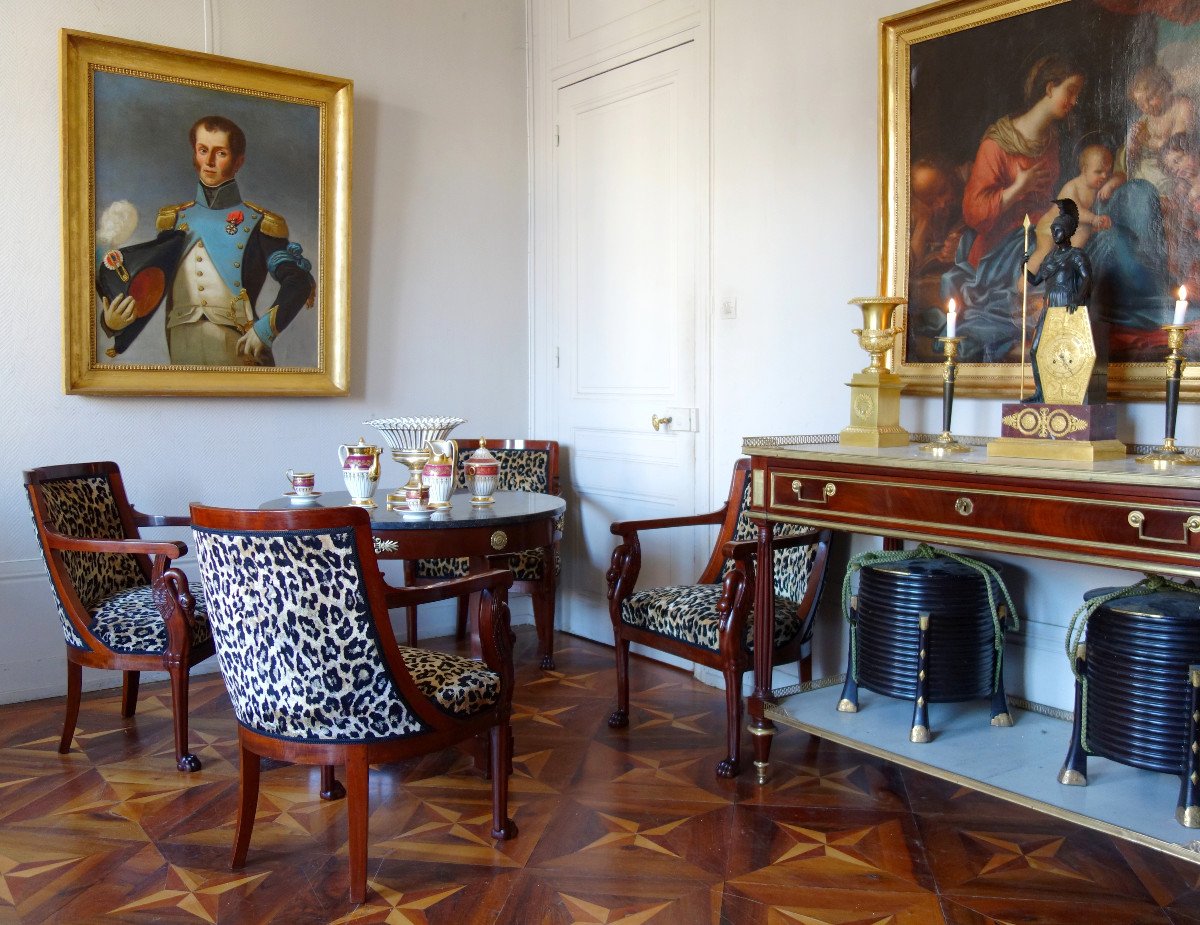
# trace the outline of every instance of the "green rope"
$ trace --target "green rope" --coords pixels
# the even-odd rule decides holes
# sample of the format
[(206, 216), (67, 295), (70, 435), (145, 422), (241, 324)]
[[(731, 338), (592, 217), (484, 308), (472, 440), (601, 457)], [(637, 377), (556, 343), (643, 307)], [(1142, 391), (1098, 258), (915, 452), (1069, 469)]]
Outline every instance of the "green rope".
[(1150, 574), (1135, 584), (1089, 599), (1074, 612), (1069, 623), (1066, 641), (1066, 652), (1072, 673), (1080, 684), (1082, 691), (1081, 703), (1082, 713), (1080, 720), (1080, 745), (1086, 751), (1088, 720), (1088, 679), (1085, 672), (1080, 673), (1076, 653), (1082, 641), (1087, 622), (1097, 609), (1110, 602), (1117, 599), (1165, 590), (1175, 590), (1200, 595), (1200, 588), (1190, 584), (1182, 584), (1162, 576)]
[(912, 550), (866, 552), (852, 558), (848, 564), (842, 587), (842, 609), (844, 618), (850, 626), (851, 668), (854, 680), (858, 682), (857, 627), (850, 607), (852, 577), (863, 567), (898, 561), (916, 559), (948, 558), (980, 573), (984, 579), (993, 627), (993, 647), (998, 656), (994, 659), (993, 692), (998, 689), (1002, 664), (1000, 656), (1003, 652), (1006, 614), (998, 608), (993, 587), (1001, 589), (1007, 608), (1008, 628), (1019, 629), (1019, 619), (1008, 589), (996, 569), (987, 564), (971, 558), (935, 549), (927, 544), (922, 543)]

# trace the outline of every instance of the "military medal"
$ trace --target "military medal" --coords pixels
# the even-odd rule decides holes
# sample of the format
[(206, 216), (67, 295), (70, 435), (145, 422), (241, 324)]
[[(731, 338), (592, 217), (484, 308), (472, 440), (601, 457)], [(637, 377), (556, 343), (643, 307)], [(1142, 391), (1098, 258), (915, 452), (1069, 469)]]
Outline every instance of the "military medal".
[(126, 269), (125, 269), (123, 256), (120, 250), (114, 249), (107, 252), (103, 258), (103, 262), (106, 267), (116, 273), (122, 282), (128, 282), (130, 278)]
[(226, 225), (225, 229), (228, 234), (233, 235), (237, 233), (238, 227), (244, 220), (244, 213), (240, 210), (232, 210), (226, 216)]

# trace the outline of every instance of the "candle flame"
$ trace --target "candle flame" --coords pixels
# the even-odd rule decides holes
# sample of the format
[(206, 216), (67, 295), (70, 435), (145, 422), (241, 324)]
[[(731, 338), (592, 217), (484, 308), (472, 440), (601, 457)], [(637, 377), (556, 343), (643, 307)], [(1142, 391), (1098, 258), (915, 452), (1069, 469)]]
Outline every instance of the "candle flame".
[[(950, 313), (954, 313), (956, 310), (956, 304), (954, 298), (949, 298), (947, 310)], [(1181, 286), (1181, 293), (1184, 291)], [(1181, 295), (1181, 298), (1185, 298), (1185, 296)]]
[(1187, 291), (1185, 286), (1181, 285), (1178, 291), (1178, 301), (1187, 301)]

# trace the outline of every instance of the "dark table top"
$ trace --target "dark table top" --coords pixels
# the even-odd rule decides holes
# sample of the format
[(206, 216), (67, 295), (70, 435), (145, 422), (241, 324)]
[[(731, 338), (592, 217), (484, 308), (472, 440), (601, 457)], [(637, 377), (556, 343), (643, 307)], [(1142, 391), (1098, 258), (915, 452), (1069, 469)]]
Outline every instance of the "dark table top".
[[(377, 507), (368, 509), (374, 531), (394, 530), (467, 529), (488, 526), (500, 527), (555, 517), (565, 511), (566, 501), (560, 497), (543, 493), (498, 491), (494, 493), (495, 502), (489, 505), (472, 505), (469, 493), (459, 492), (452, 495), (452, 508), (436, 511), (430, 515), (415, 515), (402, 508), (390, 510), (382, 499), (377, 502)], [(273, 499), (260, 505), (260, 509), (269, 510), (349, 506), (350, 494), (343, 492), (322, 492), (315, 501), (295, 505), (287, 496)]]

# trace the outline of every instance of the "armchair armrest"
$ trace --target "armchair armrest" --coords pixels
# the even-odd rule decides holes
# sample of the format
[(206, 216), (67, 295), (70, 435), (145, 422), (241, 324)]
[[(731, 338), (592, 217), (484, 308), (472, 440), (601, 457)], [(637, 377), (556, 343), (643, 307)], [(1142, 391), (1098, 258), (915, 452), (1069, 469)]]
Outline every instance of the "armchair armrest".
[(191, 525), (191, 518), (185, 515), (167, 515), (147, 514), (139, 511), (135, 508), (131, 508), (135, 524), (139, 527), (159, 527), (176, 526), (187, 527)]
[[(774, 551), (782, 550), (798, 546), (817, 545), (822, 539), (823, 532), (819, 530), (813, 530), (806, 533), (774, 538), (772, 545)], [(722, 548), (722, 552), (725, 557), (742, 561), (746, 560), (757, 551), (757, 540), (726, 541)]]
[(658, 529), (671, 527), (712, 525), (721, 523), (726, 513), (724, 508), (705, 514), (619, 522), (615, 522), (610, 525), (610, 533), (627, 539), (640, 530)]
[(163, 556), (169, 559), (179, 558), (187, 552), (187, 545), (181, 541), (153, 541), (137, 539), (102, 539), (71, 537), (46, 529), (45, 533), (49, 547), (56, 550), (88, 552), (138, 554), (150, 556)]
[(415, 606), (441, 600), (463, 596), (493, 588), (510, 588), (514, 579), (511, 571), (506, 568), (501, 568), (430, 584), (399, 587), (384, 582), (386, 602), (389, 610), (409, 606)]
[(167, 628), (168, 644), (164, 651), (164, 662), (177, 659), (186, 662), (191, 646), (192, 633), (191, 629), (194, 623), (195, 599), (190, 590), (187, 576), (179, 568), (168, 568), (156, 577), (153, 583), (153, 596), (156, 607)]

